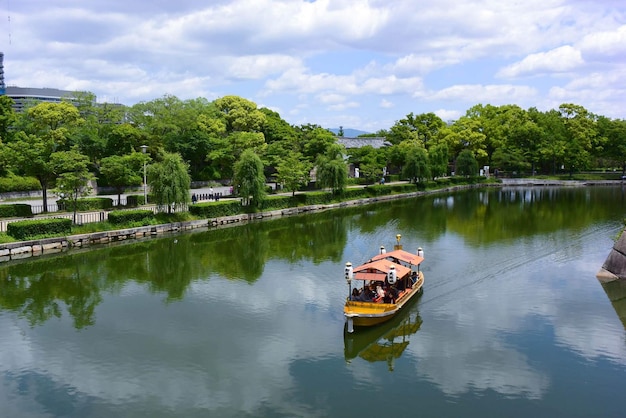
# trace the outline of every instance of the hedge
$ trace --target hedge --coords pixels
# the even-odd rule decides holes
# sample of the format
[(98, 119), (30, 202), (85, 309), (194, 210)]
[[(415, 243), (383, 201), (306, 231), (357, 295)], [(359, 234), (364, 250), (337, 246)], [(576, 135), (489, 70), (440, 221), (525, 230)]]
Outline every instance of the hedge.
[(33, 217), (32, 208), (29, 204), (7, 204), (5, 205), (0, 205), (0, 218), (23, 217)]
[(38, 236), (42, 236), (56, 234), (67, 234), (71, 233), (72, 222), (70, 219), (60, 218), (51, 218), (47, 219), (42, 219), (18, 221), (7, 224), (7, 235), (19, 240), (28, 240)]
[[(113, 198), (95, 197), (97, 198), (91, 198), (79, 199), (76, 201), (77, 207), (76, 205), (77, 211), (106, 210), (113, 208)], [(59, 210), (74, 211), (73, 202), (66, 200), (57, 200), (57, 204), (59, 208)]]
[(25, 177), (17, 176), (13, 174), (9, 174), (4, 177), (0, 177), (0, 193), (17, 192), (32, 191), (41, 190), (41, 186), (39, 182), (36, 178), (32, 177)]
[(112, 224), (116, 225), (128, 223), (133, 222), (142, 222), (151, 220), (155, 217), (154, 213), (150, 210), (127, 210), (125, 211), (119, 210), (115, 211), (111, 211), (108, 216), (108, 221)]
[(188, 209), (191, 214), (199, 217), (208, 219), (213, 218), (236, 215), (242, 213), (242, 206), (240, 202), (236, 200), (227, 200), (229, 201), (205, 202), (188, 206)]

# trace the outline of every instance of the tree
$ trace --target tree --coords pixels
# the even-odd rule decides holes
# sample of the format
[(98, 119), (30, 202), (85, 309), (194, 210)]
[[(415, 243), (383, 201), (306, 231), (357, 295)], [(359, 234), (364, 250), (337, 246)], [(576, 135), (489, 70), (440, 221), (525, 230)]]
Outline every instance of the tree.
[(317, 183), (320, 188), (330, 188), (335, 195), (341, 194), (346, 189), (348, 175), (347, 171), (347, 167), (343, 159), (343, 148), (340, 144), (335, 144), (330, 146), (326, 154), (319, 157), (317, 161)]
[(121, 200), (121, 195), (126, 186), (136, 186), (142, 184), (142, 173), (140, 173), (145, 159), (148, 158), (146, 154), (136, 152), (123, 156), (114, 155), (103, 159), (102, 158), (100, 172), (107, 184), (115, 189), (118, 195), (118, 205)]
[(476, 176), (478, 173), (478, 163), (472, 151), (470, 150), (463, 150), (457, 158), (456, 165), (457, 174), (462, 175), (467, 177), (472, 176)]
[(300, 187), (306, 186), (309, 180), (310, 164), (304, 160), (300, 154), (295, 153), (291, 153), (277, 165), (277, 182), (282, 183), (286, 191), (292, 191), (292, 197), (295, 193)]
[(167, 212), (172, 214), (172, 209), (182, 205), (187, 205), (190, 201), (189, 193), (191, 181), (188, 171), (188, 166), (177, 153), (163, 153), (161, 161), (150, 165), (147, 173), (151, 194), (160, 210), (167, 206)]
[(431, 174), (428, 158), (428, 154), (425, 148), (414, 141), (414, 146), (408, 151), (403, 168), (403, 174), (405, 178), (408, 178), (415, 183), (421, 182), (425, 178), (429, 178)]
[(428, 150), (428, 156), (429, 164), (433, 178), (436, 177), (444, 176), (448, 174), (448, 149), (445, 144), (441, 143), (433, 146)]
[(43, 102), (27, 110), (17, 123), (16, 129), (20, 129), (8, 146), (11, 151), (11, 158), (13, 163), (21, 173), (35, 177), (39, 180), (42, 190), (43, 211), (47, 213), (47, 190), (53, 184), (55, 177), (54, 168), (49, 161), (52, 153), (68, 149), (66, 143), (73, 130), (83, 122), (76, 107), (68, 103), (55, 103)]
[(90, 181), (95, 180), (95, 176), (89, 171), (89, 158), (79, 152), (75, 149), (68, 151), (61, 151), (50, 154), (50, 164), (57, 176), (55, 192), (60, 196), (62, 201), (69, 202), (73, 212), (73, 223), (76, 223), (77, 206), (77, 202), (80, 197), (86, 196), (91, 192)]
[(250, 149), (243, 151), (240, 158), (235, 165), (234, 170), (234, 184), (240, 196), (242, 197), (244, 205), (254, 204), (258, 206), (262, 201), (266, 195), (265, 186), (265, 180), (263, 164), (260, 158)]

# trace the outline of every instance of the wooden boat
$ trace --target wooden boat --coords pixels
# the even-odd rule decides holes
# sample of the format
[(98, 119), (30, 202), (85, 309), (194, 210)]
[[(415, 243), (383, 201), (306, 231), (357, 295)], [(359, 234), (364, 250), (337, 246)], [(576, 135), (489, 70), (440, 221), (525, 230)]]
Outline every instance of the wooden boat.
[(422, 248), (418, 248), (417, 254), (413, 254), (403, 250), (400, 241), (401, 237), (399, 233), (396, 237), (397, 242), (393, 251), (388, 252), (381, 246), (380, 253), (361, 265), (354, 267), (349, 261), (345, 267), (345, 277), (349, 289), (349, 293), (344, 306), (344, 314), (347, 332), (352, 333), (356, 327), (365, 327), (378, 325), (391, 319), (412, 299), (421, 294), (424, 282), (424, 276), (420, 269), (420, 265), (424, 260)]

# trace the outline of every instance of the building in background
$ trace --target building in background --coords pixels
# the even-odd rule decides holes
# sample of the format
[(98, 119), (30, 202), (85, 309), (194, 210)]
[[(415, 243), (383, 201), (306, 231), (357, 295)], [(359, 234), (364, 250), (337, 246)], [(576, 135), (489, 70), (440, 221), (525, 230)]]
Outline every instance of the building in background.
[(51, 88), (33, 88), (25, 87), (7, 86), (5, 92), (7, 96), (13, 99), (14, 103), (13, 107), (14, 111), (18, 113), (23, 111), (29, 104), (43, 102), (49, 102), (60, 103), (63, 99), (72, 101), (78, 92), (72, 91), (62, 90)]
[[(15, 112), (21, 112), (31, 104), (41, 102), (51, 102), (58, 103), (64, 100), (68, 100), (72, 101), (80, 92), (56, 89), (54, 88), (34, 88), (28, 87), (6, 86), (5, 82), (3, 61), (4, 59), (4, 53), (0, 51), (0, 95), (5, 95), (13, 99), (14, 103), (13, 108)], [(95, 95), (94, 100), (95, 103)]]

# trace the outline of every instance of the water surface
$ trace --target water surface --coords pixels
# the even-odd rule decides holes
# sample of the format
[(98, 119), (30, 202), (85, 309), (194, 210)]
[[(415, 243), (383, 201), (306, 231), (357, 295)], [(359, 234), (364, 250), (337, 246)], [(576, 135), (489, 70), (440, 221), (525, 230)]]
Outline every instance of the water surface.
[[(626, 346), (624, 320), (626, 289), (618, 282), (603, 287), (594, 277), (607, 256), (626, 215), (624, 189), (592, 187), (588, 188), (509, 188), (444, 194), (129, 243), (0, 265), (0, 416), (21, 417), (197, 416), (242, 417), (444, 416), (483, 417), (624, 416), (626, 405), (621, 388), (626, 379)], [(407, 251), (425, 248), (425, 293), (392, 323), (344, 338), (343, 301), (349, 290), (343, 278), (344, 262), (361, 263), (384, 245), (391, 248), (398, 232)]]

